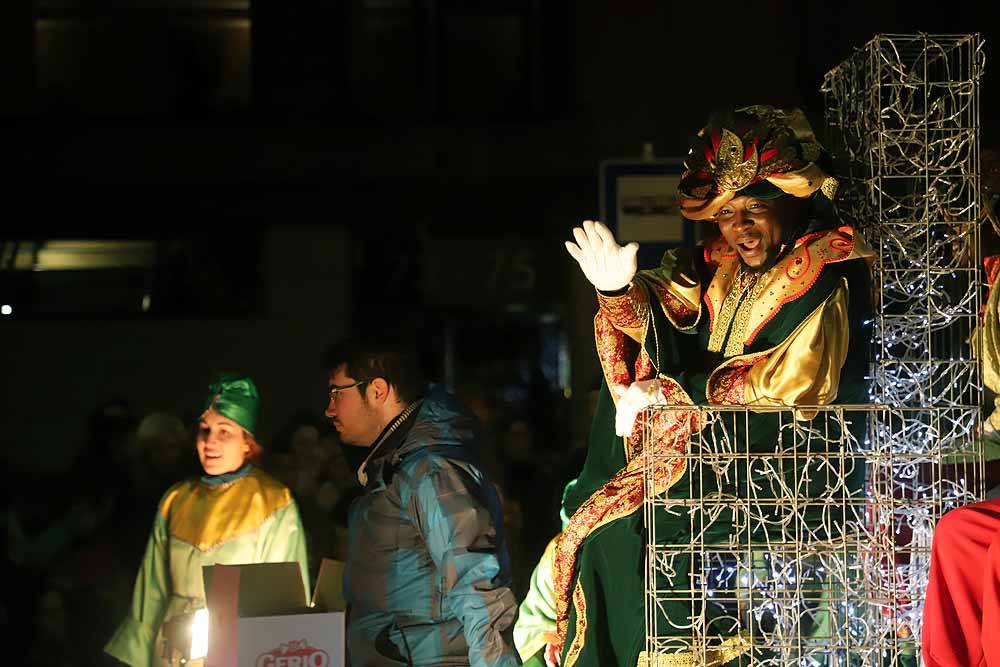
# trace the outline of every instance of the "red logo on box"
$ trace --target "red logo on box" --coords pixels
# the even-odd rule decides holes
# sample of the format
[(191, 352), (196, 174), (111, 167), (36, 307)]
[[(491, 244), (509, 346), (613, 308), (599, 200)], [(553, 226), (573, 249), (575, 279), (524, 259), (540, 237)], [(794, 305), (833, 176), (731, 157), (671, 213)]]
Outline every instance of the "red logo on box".
[(306, 639), (303, 639), (282, 644), (278, 647), (258, 656), (255, 662), (255, 667), (329, 667), (330, 659), (326, 651), (310, 646)]

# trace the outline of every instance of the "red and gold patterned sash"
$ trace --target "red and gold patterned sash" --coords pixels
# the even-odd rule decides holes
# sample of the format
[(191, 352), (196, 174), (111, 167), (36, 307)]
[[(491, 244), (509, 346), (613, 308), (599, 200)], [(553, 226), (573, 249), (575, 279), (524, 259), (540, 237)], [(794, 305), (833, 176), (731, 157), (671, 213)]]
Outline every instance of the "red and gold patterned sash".
[[(629, 438), (623, 438), (627, 463), (615, 476), (593, 494), (572, 516), (557, 544), (553, 572), (558, 640), (560, 647), (565, 641), (568, 630), (570, 598), (577, 610), (578, 628), (568, 652), (565, 667), (570, 667), (582, 650), (585, 639), (585, 628), (586, 600), (581, 586), (573, 587), (574, 572), (578, 551), (587, 537), (600, 527), (631, 514), (640, 508), (647, 492), (646, 483), (651, 473), (655, 486), (651, 493), (660, 494), (669, 489), (684, 473), (688, 436), (699, 427), (700, 417), (696, 410), (658, 410), (648, 417), (640, 416)], [(608, 384), (627, 384), (656, 377), (656, 370), (645, 352), (633, 341), (612, 326), (608, 318), (600, 312), (595, 319), (595, 333), (599, 354)], [(682, 406), (694, 404), (680, 385), (670, 378), (659, 376), (668, 404)], [(643, 456), (642, 442), (644, 433), (648, 428), (650, 445)]]

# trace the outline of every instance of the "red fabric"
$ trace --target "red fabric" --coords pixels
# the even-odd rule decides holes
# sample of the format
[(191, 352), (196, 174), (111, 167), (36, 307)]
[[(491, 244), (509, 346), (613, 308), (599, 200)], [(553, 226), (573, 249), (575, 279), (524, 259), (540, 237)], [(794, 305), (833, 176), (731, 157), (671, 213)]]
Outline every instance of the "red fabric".
[(926, 667), (1000, 667), (1000, 498), (956, 509), (946, 514), (937, 525), (933, 540), (931, 565), (923, 616), (922, 653)]
[(983, 638), (983, 650), (987, 665), (1000, 665), (1000, 537), (995, 535), (987, 554), (986, 574), (984, 578), (983, 615), (983, 627), (989, 629)]
[(988, 283), (992, 289), (998, 274), (1000, 274), (1000, 255), (991, 255), (983, 258), (983, 262), (987, 278)]

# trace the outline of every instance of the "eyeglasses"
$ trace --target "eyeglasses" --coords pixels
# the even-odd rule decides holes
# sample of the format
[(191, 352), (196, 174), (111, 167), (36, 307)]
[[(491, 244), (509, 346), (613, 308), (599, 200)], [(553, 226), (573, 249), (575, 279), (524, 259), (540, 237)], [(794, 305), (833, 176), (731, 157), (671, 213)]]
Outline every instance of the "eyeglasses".
[(329, 396), (330, 400), (337, 400), (339, 393), (363, 385), (367, 383), (367, 381), (359, 381), (353, 384), (344, 386), (330, 386), (329, 391)]

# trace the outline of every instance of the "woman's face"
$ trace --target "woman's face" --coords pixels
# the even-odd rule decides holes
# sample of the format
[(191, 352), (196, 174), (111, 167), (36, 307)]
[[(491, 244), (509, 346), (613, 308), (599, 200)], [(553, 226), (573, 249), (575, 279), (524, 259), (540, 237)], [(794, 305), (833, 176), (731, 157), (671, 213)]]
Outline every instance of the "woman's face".
[(208, 409), (200, 418), (196, 443), (199, 460), (206, 474), (219, 475), (238, 470), (244, 463), (250, 448), (244, 437), (244, 430), (233, 421), (220, 415), (212, 409)]

